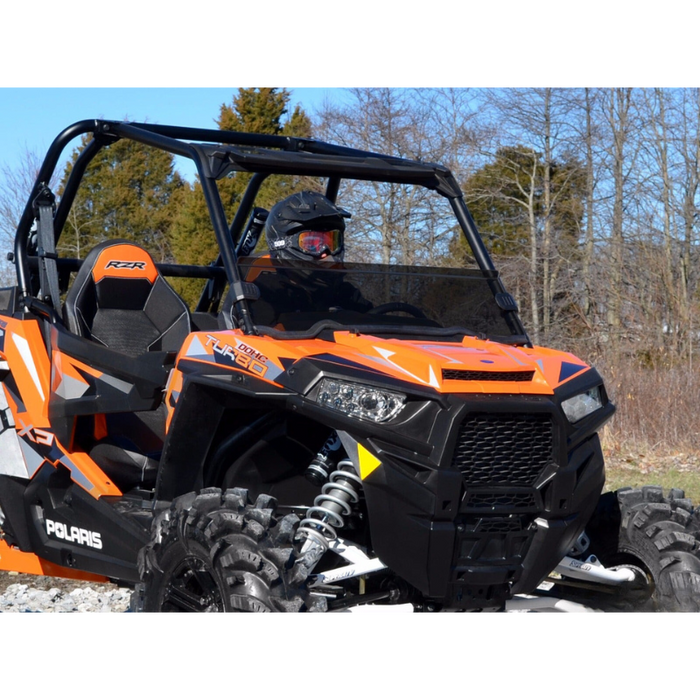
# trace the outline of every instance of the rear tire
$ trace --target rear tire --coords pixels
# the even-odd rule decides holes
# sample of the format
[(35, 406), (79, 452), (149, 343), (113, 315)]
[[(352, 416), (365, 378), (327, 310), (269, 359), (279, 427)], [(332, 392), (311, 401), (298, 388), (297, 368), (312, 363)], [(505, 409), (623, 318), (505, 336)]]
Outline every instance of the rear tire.
[(309, 593), (306, 587), (308, 569), (292, 543), (299, 519), (291, 514), (278, 520), (275, 512), (276, 500), (263, 494), (252, 504), (245, 489), (230, 489), (224, 492), (212, 488), (178, 497), (153, 523), (151, 542), (139, 554), (139, 566), (142, 582), (135, 590), (132, 610), (148, 612), (277, 612), (323, 611), (327, 608), (325, 598)]
[[(565, 596), (599, 609), (615, 611), (679, 611), (688, 612), (700, 610), (700, 545), (693, 523), (693, 505), (681, 489), (671, 489), (666, 496), (660, 486), (648, 486), (640, 488), (626, 488), (603, 494), (585, 532), (591, 541), (588, 553), (595, 554), (606, 567), (629, 566), (638, 572), (637, 580), (629, 585), (609, 588), (608, 592), (582, 591)], [(562, 586), (560, 591), (565, 592), (570, 588)]]

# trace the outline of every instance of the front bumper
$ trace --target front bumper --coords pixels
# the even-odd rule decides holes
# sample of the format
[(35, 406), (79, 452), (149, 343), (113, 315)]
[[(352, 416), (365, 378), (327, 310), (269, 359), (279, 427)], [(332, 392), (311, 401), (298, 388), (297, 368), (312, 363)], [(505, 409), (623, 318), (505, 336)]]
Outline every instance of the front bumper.
[[(461, 417), (448, 453), (449, 462), (434, 468), (388, 447), (368, 440), (370, 447), (383, 465), (371, 473), (364, 484), (374, 552), (390, 569), (420, 591), (422, 595), (449, 609), (469, 610), (498, 608), (514, 594), (533, 591), (565, 556), (585, 526), (598, 501), (605, 480), (603, 455), (597, 433), (582, 439), (579, 432), (574, 448), (571, 444), (571, 429), (548, 401), (541, 404), (537, 420), (531, 425), (532, 411), (486, 414), (491, 421), (484, 432), (461, 439), (467, 419)], [(540, 425), (551, 425), (551, 445), (544, 433), (534, 439), (530, 438)], [(512, 448), (495, 427), (507, 425)], [(522, 442), (532, 442), (533, 447), (522, 454)], [(545, 458), (537, 462), (537, 453), (545, 451)], [(459, 458), (477, 452), (473, 460)], [(479, 445), (486, 445), (486, 453), (479, 454)], [(527, 417), (525, 423), (512, 418)]]

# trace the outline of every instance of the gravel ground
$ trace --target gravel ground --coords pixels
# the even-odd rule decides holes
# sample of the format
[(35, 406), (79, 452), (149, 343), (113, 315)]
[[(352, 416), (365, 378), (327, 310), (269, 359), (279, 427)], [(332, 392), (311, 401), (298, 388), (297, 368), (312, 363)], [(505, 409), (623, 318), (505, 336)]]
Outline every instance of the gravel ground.
[(76, 580), (27, 575), (8, 572), (0, 572), (0, 612), (125, 612), (129, 610), (131, 590), (127, 588), (121, 588), (113, 584), (95, 584)]

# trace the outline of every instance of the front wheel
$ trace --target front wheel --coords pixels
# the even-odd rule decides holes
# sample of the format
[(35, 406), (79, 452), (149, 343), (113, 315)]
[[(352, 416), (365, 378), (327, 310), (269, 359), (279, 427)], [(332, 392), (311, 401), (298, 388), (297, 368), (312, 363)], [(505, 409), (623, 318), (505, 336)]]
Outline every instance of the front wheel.
[(700, 611), (700, 546), (693, 522), (693, 506), (681, 489), (671, 489), (666, 496), (661, 487), (647, 486), (640, 488), (625, 488), (603, 494), (586, 530), (590, 543), (588, 553), (595, 554), (606, 567), (627, 566), (637, 573), (636, 581), (622, 586), (588, 590), (561, 585), (561, 591), (568, 598), (577, 600), (595, 608), (612, 611)]
[(247, 491), (240, 489), (221, 490), (212, 488), (179, 497), (154, 520), (151, 541), (140, 553), (139, 566), (142, 582), (135, 590), (132, 610), (148, 612), (280, 612), (321, 611), (326, 609), (325, 598), (309, 593), (306, 587), (308, 571), (292, 542), (299, 520), (293, 514), (277, 519), (275, 499), (260, 495), (254, 504), (249, 501)]

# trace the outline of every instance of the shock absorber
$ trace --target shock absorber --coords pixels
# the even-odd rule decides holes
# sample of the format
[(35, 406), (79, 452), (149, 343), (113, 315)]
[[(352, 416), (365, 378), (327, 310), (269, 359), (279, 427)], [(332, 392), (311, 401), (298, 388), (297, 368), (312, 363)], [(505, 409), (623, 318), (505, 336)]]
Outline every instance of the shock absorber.
[(337, 538), (336, 528), (342, 528), (346, 522), (344, 518), (352, 514), (352, 506), (359, 501), (359, 492), (362, 486), (361, 479), (355, 474), (353, 462), (349, 459), (339, 461), (336, 470), (330, 474), (328, 482), (323, 485), (321, 494), (315, 498), (314, 505), (307, 510), (306, 516), (301, 522), (297, 531), (297, 539), (305, 539), (301, 550), (301, 554), (307, 554), (307, 565), (311, 567), (317, 562), (329, 547), (331, 542)]
[(328, 479), (331, 472), (337, 467), (337, 463), (341, 450), (342, 444), (336, 432), (333, 431), (307, 468), (305, 474), (307, 479), (317, 486), (322, 486)]

